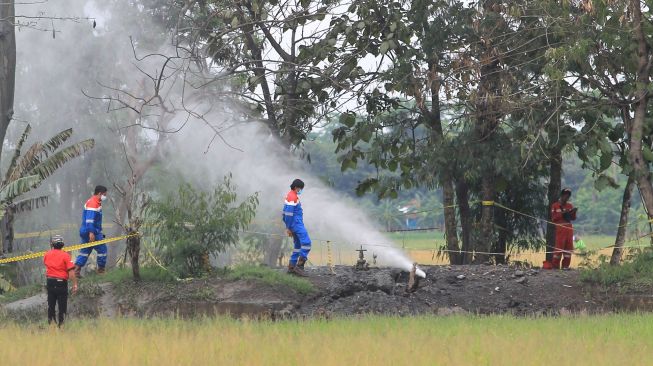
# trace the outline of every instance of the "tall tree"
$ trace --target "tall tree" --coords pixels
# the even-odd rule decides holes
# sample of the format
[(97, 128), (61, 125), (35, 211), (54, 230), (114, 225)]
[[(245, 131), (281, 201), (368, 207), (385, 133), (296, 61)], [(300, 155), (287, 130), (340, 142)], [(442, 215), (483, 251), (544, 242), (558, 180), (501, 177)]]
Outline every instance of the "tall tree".
[[(627, 133), (628, 139), (627, 159), (620, 158), (618, 162), (622, 169), (622, 173), (628, 176), (632, 173), (648, 211), (653, 213), (653, 187), (651, 183), (650, 163), (653, 159), (650, 143), (651, 133), (645, 122), (651, 111), (650, 103), (651, 69), (653, 61), (652, 41), (649, 36), (653, 28), (650, 12), (642, 12), (642, 7), (649, 9), (653, 3), (634, 0), (592, 2), (588, 1), (564, 5), (566, 12), (551, 21), (564, 26), (571, 32), (566, 43), (552, 50), (547, 56), (551, 63), (549, 70), (551, 77), (575, 90), (570, 113), (583, 116), (581, 133), (585, 149), (579, 151), (579, 157), (590, 165), (597, 151), (602, 155), (597, 161), (598, 171), (596, 185), (598, 189), (615, 183), (607, 176), (600, 173), (612, 164), (613, 149), (605, 135), (614, 143)], [(597, 130), (603, 133), (604, 137), (593, 135)], [(616, 125), (613, 121), (614, 116), (621, 119)]]
[[(375, 74), (366, 74), (357, 64), (357, 60), (366, 55), (343, 39), (342, 2), (328, 0), (304, 0), (278, 1), (247, 0), (234, 2), (221, 0), (182, 1), (172, 0), (171, 3), (179, 15), (175, 28), (175, 44), (189, 55), (199, 70), (191, 74), (201, 79), (190, 83), (195, 89), (217, 84), (229, 86), (212, 97), (232, 101), (232, 113), (244, 121), (258, 121), (264, 123), (270, 132), (290, 150), (298, 150), (310, 160), (301, 147), (309, 132), (331, 112), (347, 99), (353, 84), (364, 83)], [(280, 238), (270, 242), (271, 251), (281, 247)], [(276, 258), (278, 254), (268, 253), (267, 258)]]
[[(456, 148), (449, 135), (448, 122), (442, 118), (449, 106), (442, 100), (448, 97), (458, 81), (450, 76), (451, 69), (457, 66), (453, 50), (462, 46), (469, 12), (460, 2), (436, 2), (417, 0), (405, 4), (387, 1), (363, 1), (351, 5), (349, 11), (356, 16), (346, 20), (347, 39), (369, 54), (377, 57), (382, 73), (381, 84), (370, 92), (361, 89), (359, 93), (365, 96), (368, 118), (356, 120), (354, 110), (341, 118), (342, 126), (333, 132), (341, 150), (347, 152), (342, 156), (344, 168), (356, 166), (357, 160), (366, 159), (377, 168), (389, 171), (390, 175), (385, 177), (371, 177), (359, 185), (359, 193), (374, 189), (381, 196), (395, 196), (401, 187), (423, 186), (429, 188), (441, 187), (442, 191), (446, 244), (451, 264), (463, 263), (457, 230), (455, 191), (456, 179), (464, 179), (457, 169), (457, 161), (452, 158)], [(360, 143), (367, 144), (372, 139), (371, 143), (363, 149), (355, 147)]]
[[(0, 145), (2, 145), (9, 125), (14, 113), (14, 92), (15, 87), (16, 53), (15, 22), (15, 7), (14, 0), (7, 0), (0, 3)], [(2, 156), (0, 151), (0, 158)]]
[[(645, 6), (648, 13), (642, 13), (642, 0), (631, 0), (627, 7), (630, 14), (628, 22), (633, 31), (632, 36), (637, 48), (633, 55), (636, 63), (631, 100), (632, 118), (629, 130), (631, 135), (629, 151), (629, 160), (633, 167), (636, 180), (650, 219), (653, 218), (653, 187), (650, 164), (653, 156), (645, 159), (644, 150), (650, 151), (650, 146), (643, 146), (643, 142), (646, 137), (651, 135), (650, 129), (645, 129), (646, 118), (651, 114), (649, 103), (651, 96), (651, 75), (653, 64), (653, 41), (650, 36), (653, 31), (653, 17), (650, 12), (653, 2), (647, 1)], [(631, 116), (630, 110), (626, 118)]]

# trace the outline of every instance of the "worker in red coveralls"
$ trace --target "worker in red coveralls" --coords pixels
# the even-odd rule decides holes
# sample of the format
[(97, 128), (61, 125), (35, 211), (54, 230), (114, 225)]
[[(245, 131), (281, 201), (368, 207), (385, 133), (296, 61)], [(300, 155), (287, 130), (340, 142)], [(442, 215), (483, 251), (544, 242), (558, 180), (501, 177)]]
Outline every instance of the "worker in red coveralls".
[(566, 188), (561, 191), (561, 195), (559, 201), (554, 203), (551, 208), (551, 220), (556, 225), (555, 246), (552, 262), (553, 269), (560, 269), (561, 256), (562, 258), (562, 269), (569, 269), (573, 247), (573, 227), (571, 222), (576, 220), (577, 207), (575, 209), (569, 201), (572, 193), (570, 189)]
[[(46, 268), (47, 301), (48, 305), (48, 323), (56, 322), (59, 327), (62, 327), (67, 310), (68, 286), (69, 277), (73, 282), (72, 291), (74, 295), (77, 291), (77, 280), (75, 276), (74, 267), (70, 254), (62, 250), (64, 243), (63, 239), (60, 235), (56, 235), (51, 240), (51, 250), (46, 253), (44, 257), (44, 264)], [(56, 305), (58, 305), (58, 320), (56, 316)]]

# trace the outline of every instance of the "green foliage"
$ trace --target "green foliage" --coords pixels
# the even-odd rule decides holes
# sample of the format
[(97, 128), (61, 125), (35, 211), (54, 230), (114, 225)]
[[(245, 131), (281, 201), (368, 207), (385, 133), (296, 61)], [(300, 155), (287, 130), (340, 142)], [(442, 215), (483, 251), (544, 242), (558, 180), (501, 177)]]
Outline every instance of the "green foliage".
[(8, 168), (2, 185), (4, 186), (21, 178), (37, 175), (41, 181), (48, 177), (64, 164), (74, 158), (80, 156), (87, 151), (93, 148), (95, 143), (93, 139), (85, 140), (59, 150), (59, 147), (71, 137), (73, 132), (70, 128), (57, 134), (44, 143), (38, 142), (34, 143), (23, 156), (21, 149), (32, 128), (28, 124), (14, 153), (11, 164)]
[(231, 176), (229, 176), (211, 192), (198, 191), (188, 184), (181, 185), (177, 194), (166, 197), (155, 202), (152, 207), (151, 224), (154, 235), (158, 236), (157, 248), (161, 250), (164, 263), (168, 265), (182, 277), (201, 275), (207, 271), (209, 257), (214, 256), (222, 252), (229, 246), (235, 245), (239, 238), (239, 231), (246, 228), (254, 216), (258, 201), (257, 194), (244, 199), (241, 203), (237, 203), (236, 187), (231, 183)]
[(37, 175), (30, 175), (28, 176), (20, 177), (16, 179), (9, 182), (0, 189), (0, 202), (6, 203), (10, 203), (17, 197), (28, 192), (37, 186), (43, 180)]
[(0, 215), (4, 215), (7, 206), (11, 206), (15, 213), (27, 211), (45, 206), (48, 200), (46, 196), (27, 199), (16, 202), (17, 198), (37, 187), (47, 178), (69, 161), (82, 155), (93, 148), (95, 144), (93, 139), (84, 140), (61, 149), (59, 149), (73, 134), (72, 128), (63, 131), (55, 135), (45, 142), (36, 142), (23, 154), (22, 149), (31, 131), (31, 126), (27, 125), (17, 145), (0, 187), (0, 203), (2, 207)]
[(582, 269), (580, 279), (585, 282), (598, 284), (604, 286), (609, 286), (618, 285), (625, 289), (637, 290), (641, 285), (653, 285), (653, 249), (648, 248), (638, 251), (631, 255), (620, 265), (615, 266), (609, 265), (609, 258), (604, 257), (599, 265), (595, 268)]
[(289, 287), (302, 294), (309, 294), (315, 290), (313, 286), (308, 280), (301, 278), (276, 270), (267, 267), (247, 265), (242, 265), (234, 268), (228, 272), (227, 277), (233, 280), (244, 280), (249, 279), (259, 281), (272, 286), (278, 286)]
[[(200, 2), (189, 8), (183, 7), (184, 14), (174, 30), (187, 29), (191, 31), (180, 31), (178, 37), (186, 41), (200, 53), (199, 57), (205, 58), (227, 70), (221, 77), (249, 117), (264, 120), (268, 127), (288, 145), (297, 146), (303, 142), (319, 118), (339, 105), (338, 96), (351, 91), (351, 85), (370, 77), (363, 68), (357, 65), (357, 61), (365, 56), (357, 47), (346, 42), (346, 37), (355, 34), (347, 31), (341, 15), (341, 2), (326, 0), (303, 0), (298, 2), (250, 1), (242, 4), (228, 1), (216, 1)], [(326, 20), (327, 15), (331, 16), (331, 21)]]

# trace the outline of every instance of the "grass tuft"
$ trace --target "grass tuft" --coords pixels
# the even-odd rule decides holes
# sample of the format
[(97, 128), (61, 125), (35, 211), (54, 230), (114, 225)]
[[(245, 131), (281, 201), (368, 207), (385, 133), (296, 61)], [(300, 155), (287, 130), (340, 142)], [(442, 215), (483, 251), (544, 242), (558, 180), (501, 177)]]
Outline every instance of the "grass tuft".
[(234, 268), (227, 273), (227, 278), (234, 280), (240, 280), (247, 279), (256, 280), (271, 285), (279, 285), (289, 287), (302, 294), (307, 294), (314, 291), (314, 287), (308, 280), (290, 275), (286, 273), (266, 267), (247, 265), (242, 265)]

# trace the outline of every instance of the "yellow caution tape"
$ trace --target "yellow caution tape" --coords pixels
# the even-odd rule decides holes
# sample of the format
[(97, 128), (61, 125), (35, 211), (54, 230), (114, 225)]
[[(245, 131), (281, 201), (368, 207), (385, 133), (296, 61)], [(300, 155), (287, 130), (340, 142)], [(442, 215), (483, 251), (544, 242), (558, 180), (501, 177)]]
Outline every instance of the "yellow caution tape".
[[(114, 237), (88, 243), (74, 245), (72, 246), (66, 246), (61, 250), (68, 252), (74, 251), (99, 245), (111, 243), (126, 239), (132, 237), (140, 235), (139, 233), (130, 234), (118, 237)], [(41, 252), (36, 252), (8, 258), (4, 258), (0, 259), (0, 264), (3, 264), (16, 262), (43, 257), (47, 251), (39, 251)]]
[(482, 205), (485, 206), (492, 206), (494, 205), (494, 201), (481, 201)]

